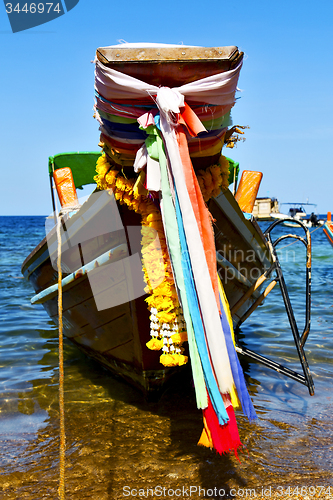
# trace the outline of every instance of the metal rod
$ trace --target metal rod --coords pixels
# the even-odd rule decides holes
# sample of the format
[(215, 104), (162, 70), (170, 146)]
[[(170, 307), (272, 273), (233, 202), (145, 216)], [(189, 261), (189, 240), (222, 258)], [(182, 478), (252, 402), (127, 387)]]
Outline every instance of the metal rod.
[[(307, 386), (309, 391), (310, 395), (314, 395), (314, 385), (303, 347), (309, 334), (310, 326), (311, 294), (311, 238), (310, 233), (304, 224), (300, 221), (295, 221), (289, 218), (305, 230), (306, 235), (305, 239), (295, 235), (285, 235), (278, 238), (272, 243), (271, 234), (272, 229), (286, 220), (286, 219), (275, 221), (264, 233), (269, 247), (273, 262), (273, 264), (267, 275), (274, 268), (276, 272), (276, 279), (272, 281), (265, 291), (241, 319), (242, 323), (253, 311), (258, 304), (263, 300), (265, 293), (268, 294), (271, 286), (275, 286), (276, 282), (279, 282), (281, 291), (297, 351), (300, 360), (304, 375), (299, 374), (288, 368), (246, 348), (236, 347), (236, 351), (242, 354), (246, 355), (267, 366)], [(306, 267), (306, 301), (305, 326), (301, 337), (300, 337), (282, 270), (276, 251), (276, 247), (278, 243), (289, 237), (298, 239), (305, 244), (307, 250)]]
[(303, 228), (306, 234), (309, 233), (308, 229), (304, 224), (303, 222), (299, 220), (294, 220), (296, 219), (289, 217), (287, 217), (283, 219), (278, 219), (271, 224), (265, 231), (264, 233), (265, 235), (270, 234), (273, 229), (279, 224), (289, 221), (299, 225), (299, 226)]
[(280, 287), (286, 310), (297, 350), (309, 391), (310, 395), (314, 395), (314, 386), (313, 381), (304, 351), (303, 346), (307, 337), (309, 332), (310, 324), (311, 276), (311, 236), (305, 225), (299, 221), (295, 221), (306, 231), (307, 241), (306, 245), (307, 249), (307, 259), (306, 266), (307, 270), (306, 277), (307, 286), (306, 295), (306, 319), (305, 326), (301, 339), (300, 337), (296, 321), (294, 315), (283, 273), (276, 252), (276, 244), (284, 238), (279, 238), (273, 245), (270, 232), (278, 223), (282, 223), (284, 220), (279, 220), (272, 224), (265, 233), (269, 245), (276, 260), (276, 268), (277, 278), (280, 284)]
[(276, 247), (278, 243), (283, 240), (289, 238), (293, 238), (303, 242), (303, 243), (306, 247), (308, 243), (303, 238), (298, 235), (286, 234), (288, 235), (283, 235), (276, 240), (274, 242), (273, 246)]
[(249, 357), (272, 369), (289, 377), (307, 386), (308, 386), (307, 380), (303, 375), (296, 372), (274, 361), (244, 347), (235, 346), (236, 351), (241, 354)]
[(311, 317), (311, 234), (309, 231), (308, 238), (307, 254), (306, 283), (306, 322), (300, 341), (302, 347), (304, 346), (307, 339), (310, 331)]
[(236, 176), (237, 167), (234, 166), (233, 179), (233, 194), (235, 197), (237, 187), (237, 183)]
[(50, 182), (51, 194), (53, 210), (53, 215), (55, 224), (57, 224), (56, 208), (54, 194), (53, 181), (53, 177), (50, 173)]
[(306, 295), (307, 299), (306, 302), (306, 323), (305, 327), (301, 336), (300, 343), (302, 347), (304, 346), (308, 337), (310, 330), (311, 316), (310, 318), (311, 312), (310, 305), (311, 299), (311, 271), (307, 269), (307, 274), (310, 274), (310, 275), (306, 281)]
[[(298, 235), (291, 235), (293, 234), (284, 235), (275, 240), (273, 244), (274, 249), (282, 240), (289, 238), (293, 238), (301, 241), (305, 245), (307, 250), (306, 269), (306, 300), (305, 325), (300, 339), (300, 343), (303, 348), (307, 339), (310, 331), (311, 313), (311, 234), (304, 224), (299, 221), (295, 221), (305, 230), (306, 234), (306, 240)], [(272, 228), (278, 224), (274, 223), (271, 227)], [(284, 222), (280, 220), (276, 222), (279, 223)], [(268, 233), (269, 235), (269, 228), (265, 234)]]
[(298, 353), (304, 373), (304, 375), (308, 382), (308, 387), (310, 395), (314, 395), (314, 389), (312, 377), (310, 373), (309, 368), (303, 348), (300, 342), (300, 338), (296, 322), (287, 289), (281, 268), (278, 265), (277, 271), (279, 278), (281, 291), (285, 305), (288, 316), (289, 321)]

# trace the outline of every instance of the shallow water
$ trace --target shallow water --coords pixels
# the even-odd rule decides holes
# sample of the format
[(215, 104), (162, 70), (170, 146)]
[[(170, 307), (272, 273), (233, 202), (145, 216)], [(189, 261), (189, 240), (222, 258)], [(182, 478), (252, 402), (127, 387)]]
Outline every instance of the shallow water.
[[(309, 397), (307, 388), (258, 364), (242, 360), (249, 388), (258, 416), (258, 421), (249, 423), (240, 411), (236, 412), (239, 429), (244, 448), (239, 461), (233, 456), (218, 456), (213, 452), (196, 445), (202, 430), (201, 412), (196, 409), (192, 385), (185, 377), (182, 384), (175, 380), (158, 403), (146, 403), (134, 389), (113, 377), (65, 340), (66, 484), (66, 499), (118, 499), (140, 497), (155, 498), (196, 498), (226, 498), (245, 497), (245, 488), (255, 488), (258, 497), (267, 486), (333, 486), (331, 475), (333, 468), (333, 395), (332, 390), (333, 358), (333, 270), (332, 265), (333, 251), (320, 228), (313, 233), (312, 325), (306, 351), (316, 390), (315, 396)], [(1, 217), (0, 236), (1, 257), (0, 262), (0, 401), (0, 499), (32, 499), (57, 498), (59, 455), (58, 371), (57, 331), (41, 306), (31, 306), (32, 287), (21, 277), (20, 267), (24, 259), (44, 235), (44, 217)], [(247, 347), (286, 364), (295, 371), (301, 371), (280, 293), (277, 286), (266, 300), (242, 327), (241, 336)], [(302, 330), (304, 295), (304, 248), (298, 242), (279, 251), (298, 321)]]

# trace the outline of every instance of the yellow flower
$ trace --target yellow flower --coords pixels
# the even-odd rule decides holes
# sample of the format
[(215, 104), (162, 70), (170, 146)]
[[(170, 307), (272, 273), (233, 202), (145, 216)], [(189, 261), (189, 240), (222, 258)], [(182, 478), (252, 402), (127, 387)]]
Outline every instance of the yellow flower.
[(160, 363), (167, 367), (173, 366), (177, 366), (178, 365), (177, 360), (175, 355), (167, 354), (162, 354), (160, 357)]
[(117, 189), (121, 191), (125, 191), (126, 189), (126, 180), (122, 177), (118, 177), (116, 180), (115, 185)]
[(162, 296), (157, 296), (159, 295), (155, 296), (155, 302), (156, 304), (158, 309), (165, 310), (172, 309), (173, 307), (173, 303), (171, 299), (170, 298), (166, 298)]
[(153, 213), (155, 212), (148, 214), (146, 218), (147, 222), (157, 221), (161, 222), (161, 217), (160, 213), (157, 212)]
[(176, 316), (177, 315), (173, 312), (169, 312), (161, 311), (157, 313), (157, 316), (160, 322), (163, 323), (171, 323), (175, 320)]
[(132, 203), (132, 198), (128, 192), (126, 190), (123, 195), (123, 199), (122, 197), (124, 203), (130, 208)]
[(110, 164), (104, 152), (97, 161), (96, 166), (96, 170), (97, 174), (94, 179), (99, 189), (109, 189), (113, 187), (114, 179), (118, 174), (118, 170), (114, 170), (113, 164)]
[(221, 174), (221, 167), (217, 165), (214, 165), (210, 167), (210, 171), (212, 176), (213, 183), (215, 187), (215, 189), (219, 187), (220, 186), (222, 181)]
[(188, 357), (183, 355), (179, 355), (178, 358), (179, 358), (178, 363), (179, 366), (181, 366), (187, 363), (188, 361)]
[(155, 338), (152, 338), (148, 343), (147, 341), (146, 345), (149, 349), (154, 350), (158, 350), (162, 349), (163, 345), (163, 341)]
[(207, 190), (207, 191), (211, 189), (213, 185), (213, 179), (211, 174), (209, 170), (210, 169), (207, 169), (204, 174), (203, 178), (205, 186)]
[(171, 336), (171, 340), (176, 344), (182, 344), (183, 342), (188, 340), (186, 332), (179, 332), (181, 333), (177, 333)]
[(109, 170), (105, 177), (105, 180), (108, 185), (113, 185), (115, 181), (116, 176), (119, 174), (119, 171), (115, 170)]
[(114, 194), (116, 200), (120, 202), (122, 205), (122, 201), (123, 193), (122, 191), (116, 191)]
[(221, 155), (219, 159), (219, 164), (221, 168), (221, 172), (229, 175), (229, 162), (225, 156)]
[(212, 196), (215, 197), (216, 197), (220, 194), (221, 190), (219, 186), (218, 188), (215, 188), (212, 192)]
[(160, 357), (160, 361), (163, 365), (168, 367), (173, 366), (181, 366), (187, 363), (188, 359), (188, 357), (183, 355), (179, 355), (175, 354), (176, 355), (168, 354), (162, 354)]
[(215, 197), (219, 195), (222, 189), (227, 189), (229, 185), (228, 181), (229, 173), (229, 163), (227, 159), (221, 154), (218, 165), (213, 165), (209, 167), (205, 170), (198, 170), (197, 177), (198, 181), (203, 197), (206, 202), (213, 196)]
[(171, 284), (164, 281), (164, 282), (157, 287), (155, 291), (156, 294), (167, 296), (171, 297), (172, 295)]

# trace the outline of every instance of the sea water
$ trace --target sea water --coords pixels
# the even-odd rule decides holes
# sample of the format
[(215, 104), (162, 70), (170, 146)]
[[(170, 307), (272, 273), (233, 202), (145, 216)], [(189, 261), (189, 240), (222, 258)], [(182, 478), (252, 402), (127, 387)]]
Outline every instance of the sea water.
[[(305, 349), (315, 385), (315, 396), (310, 397), (306, 387), (276, 372), (245, 358), (241, 359), (248, 386), (258, 417), (256, 421), (249, 423), (238, 409), (236, 413), (243, 449), (239, 454), (239, 462), (234, 455), (220, 456), (213, 451), (196, 445), (202, 430), (202, 413), (196, 409), (193, 387), (187, 381), (171, 385), (158, 402), (146, 403), (137, 391), (112, 376), (66, 340), (64, 347), (65, 367), (66, 499), (181, 498), (240, 498), (269, 493), (270, 486), (278, 492), (297, 487), (305, 495), (310, 487), (333, 487), (331, 472), (333, 468), (333, 399), (332, 386), (333, 364), (333, 251), (321, 228), (312, 228), (312, 315), (311, 330)], [(35, 292), (21, 274), (22, 262), (44, 236), (44, 217), (0, 217), (0, 411), (0, 499), (58, 499), (59, 456), (58, 364), (57, 331), (41, 305), (31, 306), (30, 299)], [(241, 328), (240, 339), (246, 347), (300, 372), (302, 372), (278, 285)], [(305, 298), (305, 248), (300, 242), (290, 245), (295, 240), (286, 240), (280, 244), (279, 255), (300, 330), (303, 331)], [(301, 232), (288, 227), (288, 232)]]

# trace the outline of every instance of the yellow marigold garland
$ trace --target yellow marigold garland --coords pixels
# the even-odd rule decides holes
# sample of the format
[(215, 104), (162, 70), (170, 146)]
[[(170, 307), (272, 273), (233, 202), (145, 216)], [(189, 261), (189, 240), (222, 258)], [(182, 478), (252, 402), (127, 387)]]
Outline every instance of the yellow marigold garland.
[(215, 197), (219, 195), (221, 191), (227, 189), (229, 185), (228, 179), (229, 173), (229, 163), (226, 157), (225, 158), (222, 154), (219, 159), (219, 163), (217, 165), (213, 165), (209, 167), (204, 170), (199, 170), (197, 174), (199, 185), (203, 195), (204, 200), (207, 202), (211, 197)]
[(120, 204), (126, 204), (128, 208), (140, 214), (142, 218), (142, 250), (144, 279), (147, 284), (145, 291), (151, 295), (146, 299), (150, 312), (150, 334), (152, 338), (147, 344), (148, 348), (155, 350), (163, 350), (159, 361), (165, 366), (174, 366), (186, 364), (189, 358), (183, 354), (184, 350), (182, 346), (183, 342), (187, 340), (186, 327), (174, 283), (172, 271), (160, 212), (151, 199), (146, 196), (139, 194), (139, 189), (136, 189), (137, 184), (135, 179), (127, 179), (121, 175), (119, 170), (115, 169), (109, 162), (104, 153), (97, 162), (95, 180), (99, 189), (111, 189)]
[[(160, 211), (153, 202), (144, 194), (145, 190), (142, 186), (142, 177), (135, 179), (127, 179), (120, 174), (119, 165), (112, 166), (104, 153), (98, 160), (96, 168), (97, 174), (94, 178), (99, 189), (112, 189), (115, 199), (141, 215), (142, 219), (142, 249), (144, 278), (147, 285), (145, 291), (151, 295), (146, 299), (150, 312), (150, 330), (151, 340), (146, 344), (149, 349), (163, 351), (159, 361), (165, 366), (184, 365), (189, 359), (183, 355), (184, 350), (182, 345), (187, 339), (186, 327), (175, 287)], [(228, 189), (229, 161), (221, 155), (218, 164), (198, 171), (197, 176), (204, 200), (208, 201), (212, 196), (218, 196), (222, 190)]]

